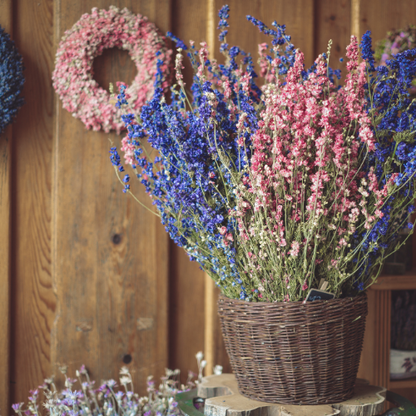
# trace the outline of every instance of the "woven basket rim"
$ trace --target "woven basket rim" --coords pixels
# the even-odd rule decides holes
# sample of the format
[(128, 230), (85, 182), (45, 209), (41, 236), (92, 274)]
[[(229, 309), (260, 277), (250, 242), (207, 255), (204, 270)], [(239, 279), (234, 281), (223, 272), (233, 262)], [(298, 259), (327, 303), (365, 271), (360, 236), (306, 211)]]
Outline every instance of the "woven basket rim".
[(279, 305), (281, 306), (286, 305), (288, 306), (291, 305), (295, 306), (296, 305), (307, 307), (313, 305), (317, 305), (325, 303), (330, 303), (334, 304), (342, 302), (350, 302), (355, 300), (367, 298), (367, 294), (365, 290), (356, 296), (349, 296), (341, 298), (336, 298), (328, 300), (315, 300), (310, 302), (298, 301), (293, 301), (285, 302), (281, 301), (269, 302), (251, 302), (243, 300), (238, 299), (230, 298), (225, 295), (220, 293), (218, 297), (218, 301), (222, 300), (229, 301), (236, 304), (241, 305), (250, 305), (255, 307)]

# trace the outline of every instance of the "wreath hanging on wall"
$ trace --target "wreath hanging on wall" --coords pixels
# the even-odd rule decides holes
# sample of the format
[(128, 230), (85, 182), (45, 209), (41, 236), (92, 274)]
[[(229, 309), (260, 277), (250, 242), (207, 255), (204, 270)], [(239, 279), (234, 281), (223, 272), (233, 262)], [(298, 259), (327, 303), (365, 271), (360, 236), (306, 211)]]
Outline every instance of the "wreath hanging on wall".
[(136, 113), (152, 95), (154, 90), (153, 84), (156, 71), (157, 58), (164, 62), (161, 68), (166, 76), (169, 70), (171, 50), (167, 49), (164, 37), (160, 35), (155, 25), (140, 15), (135, 15), (125, 8), (121, 10), (111, 5), (109, 10), (100, 10), (93, 8), (91, 14), (84, 14), (79, 21), (75, 23), (73, 27), (65, 33), (59, 45), (56, 56), (56, 63), (52, 78), (54, 87), (63, 103), (63, 107), (84, 123), (87, 129), (110, 131), (115, 130), (119, 133), (124, 127), (121, 110), (115, 107), (109, 92), (100, 87), (93, 77), (93, 64), (94, 58), (102, 54), (104, 49), (116, 47), (128, 51), (137, 69), (137, 74), (133, 82), (126, 90), (129, 100), (128, 112)]
[(10, 38), (9, 34), (6, 33), (2, 27), (0, 27), (0, 133), (2, 133), (7, 125), (10, 124), (13, 119), (24, 102), (23, 98), (20, 96), (25, 80), (23, 73), (24, 67), (22, 57), (15, 47), (14, 43)]

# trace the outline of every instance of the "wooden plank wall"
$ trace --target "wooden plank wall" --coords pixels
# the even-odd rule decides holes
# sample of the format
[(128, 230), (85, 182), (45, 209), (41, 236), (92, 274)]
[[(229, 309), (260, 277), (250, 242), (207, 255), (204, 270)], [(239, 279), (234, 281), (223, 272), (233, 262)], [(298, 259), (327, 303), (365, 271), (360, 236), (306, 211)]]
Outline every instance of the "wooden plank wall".
[[(10, 384), (9, 380), (10, 368), (10, 334), (11, 312), (10, 308), (11, 300), (11, 256), (10, 244), (11, 230), (10, 224), (11, 216), (11, 146), (12, 126), (8, 126), (5, 131), (0, 137), (0, 315), (2, 318), (0, 321), (0, 412), (7, 415), (7, 411), (10, 407)], [(9, 34), (13, 35), (12, 12), (11, 2), (0, 2), (0, 24)]]
[[(62, 107), (52, 88), (51, 77), (57, 45), (64, 32), (93, 7), (106, 8), (113, 4), (146, 15), (164, 32), (171, 30), (186, 41), (193, 40), (198, 43), (213, 36), (208, 19), (224, 2), (215, 0), (0, 0), (0, 24), (11, 34), (24, 58), (26, 70), (25, 104), (14, 123), (0, 138), (0, 286), (0, 410), (7, 415), (10, 403), (26, 400), (29, 391), (66, 363), (72, 376), (79, 365), (86, 364), (95, 380), (116, 378), (120, 367), (127, 363), (134, 373), (135, 384), (143, 393), (146, 375), (161, 376), (165, 367), (196, 370), (195, 353), (208, 348), (212, 357), (211, 364), (220, 364), (229, 369), (216, 319), (209, 334), (203, 329), (206, 321), (204, 302), (207, 287), (202, 272), (190, 262), (182, 251), (170, 243), (157, 219), (122, 194), (108, 159), (109, 138), (118, 145), (120, 138), (114, 134), (89, 132)], [(389, 2), (385, 0), (230, 0), (231, 14), (228, 41), (256, 54), (257, 44), (266, 40), (245, 18), (248, 13), (270, 24), (273, 19), (286, 24), (296, 46), (304, 51), (307, 65), (319, 54), (326, 51), (328, 39), (333, 38), (332, 65), (338, 67), (338, 58), (343, 55), (353, 27), (360, 32), (371, 28), (376, 39), (383, 37), (388, 29), (416, 22), (414, 1)], [(120, 52), (109, 51), (94, 64), (97, 80), (106, 88), (109, 81), (132, 80), (134, 68), (128, 57)], [(149, 202), (139, 186), (133, 186), (140, 197)], [(186, 82), (191, 83), (191, 72), (186, 69)]]

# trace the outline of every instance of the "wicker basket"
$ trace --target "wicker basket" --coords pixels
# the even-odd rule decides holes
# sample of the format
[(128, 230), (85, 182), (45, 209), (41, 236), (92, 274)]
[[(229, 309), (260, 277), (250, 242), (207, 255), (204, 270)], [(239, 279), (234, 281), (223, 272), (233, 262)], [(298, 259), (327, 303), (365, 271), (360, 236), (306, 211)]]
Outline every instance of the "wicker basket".
[(251, 399), (273, 403), (300, 404), (327, 404), (341, 402), (352, 397), (362, 347), (367, 311), (367, 296), (363, 294), (357, 297), (324, 301), (307, 302), (255, 303), (231, 299), (221, 295), (218, 301), (218, 312), (220, 317), (223, 336), (233, 371), (236, 377), (241, 394)]

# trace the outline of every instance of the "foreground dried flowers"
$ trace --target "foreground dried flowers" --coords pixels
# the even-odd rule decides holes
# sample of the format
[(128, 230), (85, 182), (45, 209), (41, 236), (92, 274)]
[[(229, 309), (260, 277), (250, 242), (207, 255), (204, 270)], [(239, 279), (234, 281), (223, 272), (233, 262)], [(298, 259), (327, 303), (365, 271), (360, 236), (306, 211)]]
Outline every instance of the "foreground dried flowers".
[[(24, 403), (15, 403), (12, 407), (19, 416), (39, 416), (44, 415), (59, 416), (181, 416), (175, 397), (177, 393), (188, 391), (201, 381), (206, 363), (202, 352), (198, 352), (196, 356), (198, 367), (198, 375), (189, 371), (187, 382), (182, 386), (179, 381), (180, 375), (180, 370), (166, 370), (166, 375), (162, 377), (158, 388), (150, 375), (147, 381), (147, 396), (140, 397), (134, 390), (132, 377), (126, 366), (120, 370), (119, 386), (115, 380), (104, 381), (100, 387), (95, 388), (95, 382), (90, 380), (87, 370), (84, 365), (76, 371), (76, 379), (68, 378), (66, 367), (60, 368), (65, 377), (65, 389), (58, 391), (53, 378), (46, 379), (43, 384), (31, 392), (27, 408), (24, 408)], [(216, 366), (214, 370), (215, 374), (221, 374), (222, 366)], [(74, 387), (78, 382), (79, 388)], [(193, 381), (196, 376), (197, 380)]]

